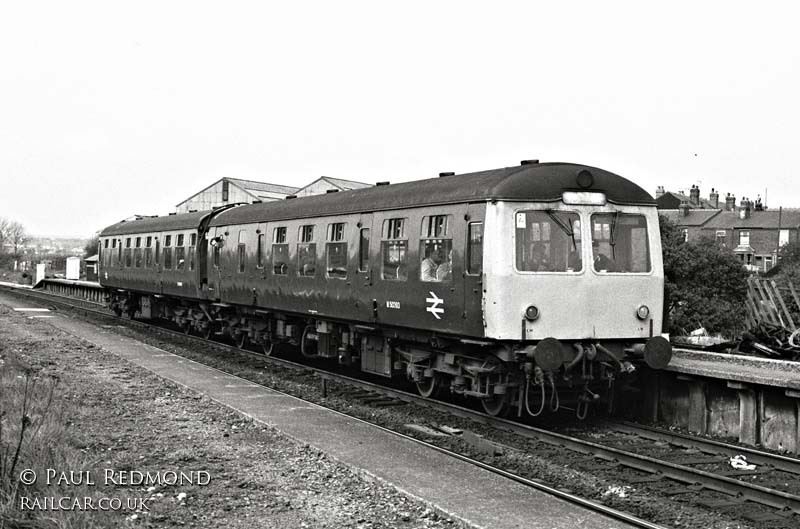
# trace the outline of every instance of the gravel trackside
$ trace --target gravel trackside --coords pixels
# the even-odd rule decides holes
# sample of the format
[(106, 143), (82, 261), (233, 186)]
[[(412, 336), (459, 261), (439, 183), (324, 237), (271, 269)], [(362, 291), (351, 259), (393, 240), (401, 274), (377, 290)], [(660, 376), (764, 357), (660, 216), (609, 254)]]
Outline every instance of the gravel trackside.
[[(45, 320), (33, 319), (0, 304), (0, 357), (3, 369), (31, 373), (38, 378), (58, 377), (54, 401), (71, 411), (63, 417), (66, 427), (64, 438), (47, 440), (75, 453), (74, 461), (89, 461), (89, 468), (57, 468), (56, 471), (89, 471), (96, 480), (89, 493), (96, 497), (144, 497), (149, 511), (67, 513), (34, 511), (13, 514), (26, 523), (19, 527), (158, 527), (295, 528), (446, 528), (458, 525), (391, 487), (356, 472), (312, 448), (295, 443), (274, 430), (249, 421), (213, 401), (165, 381), (89, 343), (50, 326)], [(208, 472), (209, 484), (126, 486), (103, 483), (104, 470), (150, 472)], [(43, 493), (54, 495), (76, 495), (80, 487), (59, 486)]]

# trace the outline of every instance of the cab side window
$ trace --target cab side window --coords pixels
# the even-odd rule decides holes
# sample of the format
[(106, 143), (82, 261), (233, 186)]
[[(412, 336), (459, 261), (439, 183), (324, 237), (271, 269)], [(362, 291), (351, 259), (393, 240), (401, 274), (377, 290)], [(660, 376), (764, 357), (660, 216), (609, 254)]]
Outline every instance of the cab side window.
[(452, 215), (434, 215), (423, 217), (422, 228), (420, 238), (420, 280), (426, 282), (448, 282), (452, 280), (452, 263), (453, 259), (452, 240), (449, 227), (452, 223)]
[(467, 274), (472, 275), (480, 275), (482, 272), (483, 246), (483, 222), (473, 222), (468, 224), (467, 259)]
[(246, 234), (245, 230), (240, 230), (238, 236), (237, 254), (238, 266), (238, 273), (244, 273), (246, 265)]
[(405, 281), (407, 278), (407, 259), (408, 241), (405, 230), (406, 218), (384, 219), (382, 232), (381, 251), (382, 258), (381, 277), (385, 280), (394, 280)]

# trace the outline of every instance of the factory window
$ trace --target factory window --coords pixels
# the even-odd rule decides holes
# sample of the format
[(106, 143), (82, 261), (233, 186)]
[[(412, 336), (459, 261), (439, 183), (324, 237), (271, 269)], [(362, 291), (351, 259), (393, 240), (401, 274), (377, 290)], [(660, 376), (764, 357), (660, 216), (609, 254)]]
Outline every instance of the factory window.
[(149, 248), (152, 246), (152, 236), (147, 236), (145, 245), (148, 249)]
[(125, 246), (126, 248), (130, 248), (131, 246), (131, 238), (126, 238), (126, 242)]
[(381, 243), (382, 263), (382, 270), (381, 275), (383, 280), (396, 280), (405, 281), (407, 278), (407, 257), (408, 241), (405, 237), (405, 219), (401, 218), (397, 219), (386, 219), (383, 224), (383, 239)]
[(739, 234), (739, 246), (749, 246), (750, 244), (750, 232), (748, 231), (740, 231)]
[(265, 237), (263, 233), (258, 234), (257, 240), (256, 263), (257, 268), (264, 268), (264, 241)]
[(483, 226), (481, 222), (474, 222), (468, 225), (467, 265), (467, 273), (473, 275), (479, 275), (482, 271), (483, 245)]
[(141, 247), (137, 247), (133, 250), (134, 252), (134, 267), (137, 268), (141, 268), (142, 266), (142, 249)]
[[(580, 272), (582, 268), (581, 251), (582, 247), (580, 216), (573, 212), (549, 210), (518, 211), (515, 215), (515, 265), (517, 270), (523, 272)], [(608, 225), (606, 221), (604, 233), (608, 234)]]
[(136, 237), (135, 242), (135, 247), (137, 248), (141, 248), (141, 237)]
[(726, 231), (724, 230), (716, 230), (715, 235), (716, 244), (719, 246), (723, 246), (723, 248), (726, 244)]
[(363, 228), (360, 230), (359, 251), (359, 272), (367, 272), (369, 268), (369, 255), (370, 233), (370, 228)]
[(180, 247), (184, 246), (184, 234), (178, 234), (177, 237), (176, 246)]
[(316, 245), (313, 241), (314, 229), (314, 225), (305, 225), (300, 228), (299, 234), (301, 242), (297, 244), (297, 272), (298, 276), (311, 277), (315, 276), (316, 266)]
[(246, 235), (245, 230), (240, 230), (238, 234), (237, 259), (238, 257), (238, 269), (239, 273), (245, 272), (246, 260)]
[(170, 235), (166, 235), (164, 240), (164, 244), (165, 248), (171, 246), (172, 236)]
[(190, 236), (190, 246), (195, 247), (197, 242), (197, 235), (196, 233), (192, 233)]
[(448, 223), (452, 216), (448, 215), (423, 216), (420, 244), (420, 280), (426, 282), (452, 281), (452, 240), (448, 231)]
[(647, 221), (643, 215), (613, 213), (605, 213), (592, 215), (592, 243), (594, 266), (594, 270), (598, 272), (629, 273), (645, 273), (651, 271), (651, 263), (649, 249), (649, 241), (647, 231)]
[[(112, 239), (112, 248), (116, 248), (117, 246), (117, 241), (116, 239)], [(106, 245), (108, 242), (109, 241), (106, 241)]]
[(226, 203), (229, 199), (229, 183), (227, 180), (223, 180), (222, 185), (222, 201)]
[(109, 248), (109, 239), (105, 239), (104, 244), (104, 248)]
[(327, 266), (326, 271), (328, 277), (344, 279), (347, 277), (347, 242), (345, 242), (345, 223), (332, 223), (328, 225), (328, 241), (326, 245)]

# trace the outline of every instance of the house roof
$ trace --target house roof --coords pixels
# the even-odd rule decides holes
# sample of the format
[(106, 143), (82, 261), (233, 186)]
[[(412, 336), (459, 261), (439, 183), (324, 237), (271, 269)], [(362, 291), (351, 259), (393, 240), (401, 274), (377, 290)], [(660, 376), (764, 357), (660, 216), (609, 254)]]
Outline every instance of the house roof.
[[(431, 205), (440, 205), (465, 202), (481, 202), (493, 200), (544, 201), (561, 201), (564, 190), (575, 190), (604, 192), (611, 203), (655, 206), (653, 198), (638, 185), (617, 175), (601, 169), (581, 165), (562, 163), (543, 163), (518, 166), (383, 186), (371, 186), (367, 188), (236, 207), (219, 214), (210, 222), (213, 226), (376, 211)], [(577, 182), (579, 174), (589, 170), (593, 181), (586, 189), (579, 189)]]
[(766, 211), (751, 211), (749, 219), (741, 219), (738, 212), (732, 211), (722, 211), (708, 222), (704, 227), (711, 229), (728, 229), (751, 228), (757, 229), (762, 228), (770, 229), (787, 228), (796, 228), (800, 227), (800, 210), (790, 209), (781, 211), (771, 209)]
[(699, 207), (697, 206), (691, 205), (690, 197), (682, 193), (669, 191), (667, 191), (661, 196), (667, 195), (672, 197), (682, 202), (689, 203), (692, 208), (709, 209), (719, 209), (717, 205), (716, 208), (712, 203), (705, 199), (701, 198)]
[(680, 209), (664, 209), (659, 211), (659, 214), (666, 216), (674, 223), (679, 226), (684, 226), (688, 227), (693, 226), (702, 226), (722, 211), (718, 209), (689, 209), (686, 216), (681, 215)]

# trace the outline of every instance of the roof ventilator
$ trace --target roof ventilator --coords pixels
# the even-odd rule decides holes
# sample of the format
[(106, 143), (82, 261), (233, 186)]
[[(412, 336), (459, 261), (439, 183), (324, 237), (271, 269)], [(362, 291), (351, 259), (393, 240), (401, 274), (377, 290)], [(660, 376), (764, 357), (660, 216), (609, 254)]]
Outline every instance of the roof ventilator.
[(297, 196), (295, 195), (287, 195), (285, 198), (285, 200), (288, 200), (297, 198)]
[(538, 159), (532, 159), (528, 160), (523, 160), (519, 163), (523, 166), (528, 165), (533, 165), (538, 164), (540, 163)]
[(443, 177), (454, 176), (455, 174), (455, 172), (440, 172), (439, 175), (439, 177)]
[(380, 182), (376, 182), (375, 186), (386, 186), (390, 185), (390, 182), (388, 181), (382, 181)]

